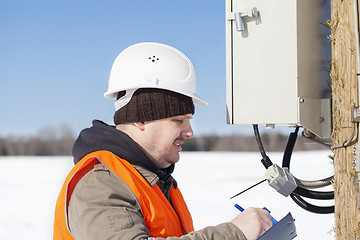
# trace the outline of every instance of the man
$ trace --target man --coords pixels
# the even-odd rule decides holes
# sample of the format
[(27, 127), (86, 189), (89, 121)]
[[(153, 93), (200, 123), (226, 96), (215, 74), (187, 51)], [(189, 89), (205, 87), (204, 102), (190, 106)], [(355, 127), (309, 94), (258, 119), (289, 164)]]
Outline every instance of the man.
[(175, 163), (179, 161), (179, 153), (184, 140), (193, 136), (190, 120), (194, 113), (194, 103), (206, 105), (204, 101), (195, 95), (195, 74), (192, 63), (183, 53), (167, 45), (155, 43), (139, 43), (126, 49), (116, 58), (111, 71), (108, 90), (105, 94), (106, 97), (116, 97), (114, 121), (116, 127), (110, 126), (100, 121), (93, 121), (93, 126), (82, 131), (73, 148), (74, 160), (76, 164), (68, 176), (59, 195), (55, 212), (54, 239), (80, 239), (84, 240), (119, 239), (187, 239), (191, 240), (204, 239), (255, 239), (271, 227), (272, 223), (268, 211), (252, 208), (246, 210), (230, 222), (194, 231), (191, 216), (175, 180), (171, 176)]

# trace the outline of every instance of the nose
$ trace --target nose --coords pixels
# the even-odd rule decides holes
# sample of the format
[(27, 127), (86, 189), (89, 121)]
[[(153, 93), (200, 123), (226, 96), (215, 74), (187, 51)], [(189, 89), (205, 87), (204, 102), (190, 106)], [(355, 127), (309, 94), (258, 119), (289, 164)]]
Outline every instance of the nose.
[(181, 135), (185, 138), (192, 138), (194, 134), (190, 123), (186, 126), (186, 127), (181, 133)]

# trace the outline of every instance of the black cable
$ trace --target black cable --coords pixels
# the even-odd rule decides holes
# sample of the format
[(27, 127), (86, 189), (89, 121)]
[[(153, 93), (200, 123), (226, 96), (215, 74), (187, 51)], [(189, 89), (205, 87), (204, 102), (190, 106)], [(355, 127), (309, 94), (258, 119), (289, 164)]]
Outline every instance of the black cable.
[(334, 213), (335, 207), (333, 206), (316, 206), (311, 204), (307, 202), (299, 196), (298, 196), (294, 194), (290, 194), (290, 196), (297, 205), (306, 210), (313, 213), (322, 214), (327, 214)]
[(334, 191), (324, 191), (326, 192), (315, 191), (309, 190), (305, 188), (301, 187), (297, 187), (293, 192), (295, 194), (299, 196), (301, 196), (313, 199), (324, 200), (330, 200), (334, 199)]
[[(290, 195), (294, 202), (302, 208), (310, 212), (321, 214), (334, 213), (334, 206), (325, 206), (325, 207), (313, 205), (304, 200), (301, 196), (302, 196), (314, 199), (334, 199), (334, 192), (322, 192), (312, 191), (301, 187), (297, 187)], [(296, 127), (295, 131), (290, 134), (284, 153), (282, 167), (286, 167), (290, 170), (290, 162), (293, 151), (297, 138), (299, 127)], [(265, 150), (262, 143), (258, 128), (258, 125), (253, 125), (256, 140), (261, 154), (263, 158), (261, 161), (266, 169), (270, 167), (273, 163), (266, 154)]]
[(235, 195), (230, 198), (231, 199), (249, 190), (266, 181), (268, 179), (263, 179), (265, 180), (262, 180), (259, 182), (251, 186)]
[(257, 124), (254, 124), (253, 127), (256, 141), (259, 148), (259, 150), (262, 156), (262, 160), (261, 161), (265, 168), (267, 169), (274, 164), (272, 162), (270, 159), (266, 154), (265, 150), (262, 143)]
[(294, 147), (296, 143), (297, 138), (299, 129), (299, 127), (296, 127), (295, 131), (290, 134), (288, 140), (284, 153), (283, 158), (282, 167), (288, 167), (289, 169), (290, 162)]
[[(298, 187), (292, 192), (294, 193), (300, 196), (301, 196), (313, 199), (325, 200), (329, 200), (334, 199), (334, 192), (332, 191), (326, 192), (322, 192), (309, 190), (305, 188), (299, 187)], [(290, 134), (284, 153), (283, 158), (282, 167), (285, 167), (289, 169), (290, 172), (290, 162), (294, 147), (297, 139), (299, 127), (296, 127), (295, 131)]]
[[(309, 190), (301, 187), (297, 187), (290, 196), (294, 201), (298, 205), (304, 209), (311, 212), (316, 213), (323, 214), (330, 213), (334, 213), (334, 206), (325, 207), (317, 206), (311, 204), (304, 200), (301, 196), (306, 197), (313, 199), (327, 200), (334, 199), (334, 191), (326, 192), (322, 192)], [(282, 167), (287, 167), (290, 171), (290, 162), (293, 151), (297, 138), (299, 127), (296, 127), (295, 131), (290, 134), (284, 153)]]
[(264, 159), (266, 157), (266, 153), (262, 143), (259, 131), (258, 126), (259, 125), (255, 124), (253, 126), (255, 137), (256, 140), (261, 154)]

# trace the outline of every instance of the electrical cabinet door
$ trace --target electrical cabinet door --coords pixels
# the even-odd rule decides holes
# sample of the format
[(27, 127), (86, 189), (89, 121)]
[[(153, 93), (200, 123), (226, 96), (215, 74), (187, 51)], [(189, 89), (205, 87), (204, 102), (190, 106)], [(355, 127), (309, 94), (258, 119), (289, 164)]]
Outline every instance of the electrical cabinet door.
[(327, 20), (325, 15), (330, 13), (329, 1), (314, 0), (226, 0), (226, 54), (227, 104), (228, 124), (271, 124), (303, 126), (320, 137), (329, 138), (330, 134), (330, 99), (326, 95), (329, 91), (327, 82), (330, 62), (330, 44), (326, 34), (326, 28), (323, 23)]

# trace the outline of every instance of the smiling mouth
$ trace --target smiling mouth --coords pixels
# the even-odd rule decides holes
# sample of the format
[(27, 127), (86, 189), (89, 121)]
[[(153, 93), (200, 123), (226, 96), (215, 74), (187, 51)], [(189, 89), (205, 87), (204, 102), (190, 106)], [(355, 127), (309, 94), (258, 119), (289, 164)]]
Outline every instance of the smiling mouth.
[(174, 142), (174, 145), (176, 146), (180, 146), (184, 143), (182, 142)]
[(184, 139), (180, 138), (179, 138), (175, 139), (175, 140), (173, 144), (176, 146), (181, 147), (181, 146), (184, 142)]

